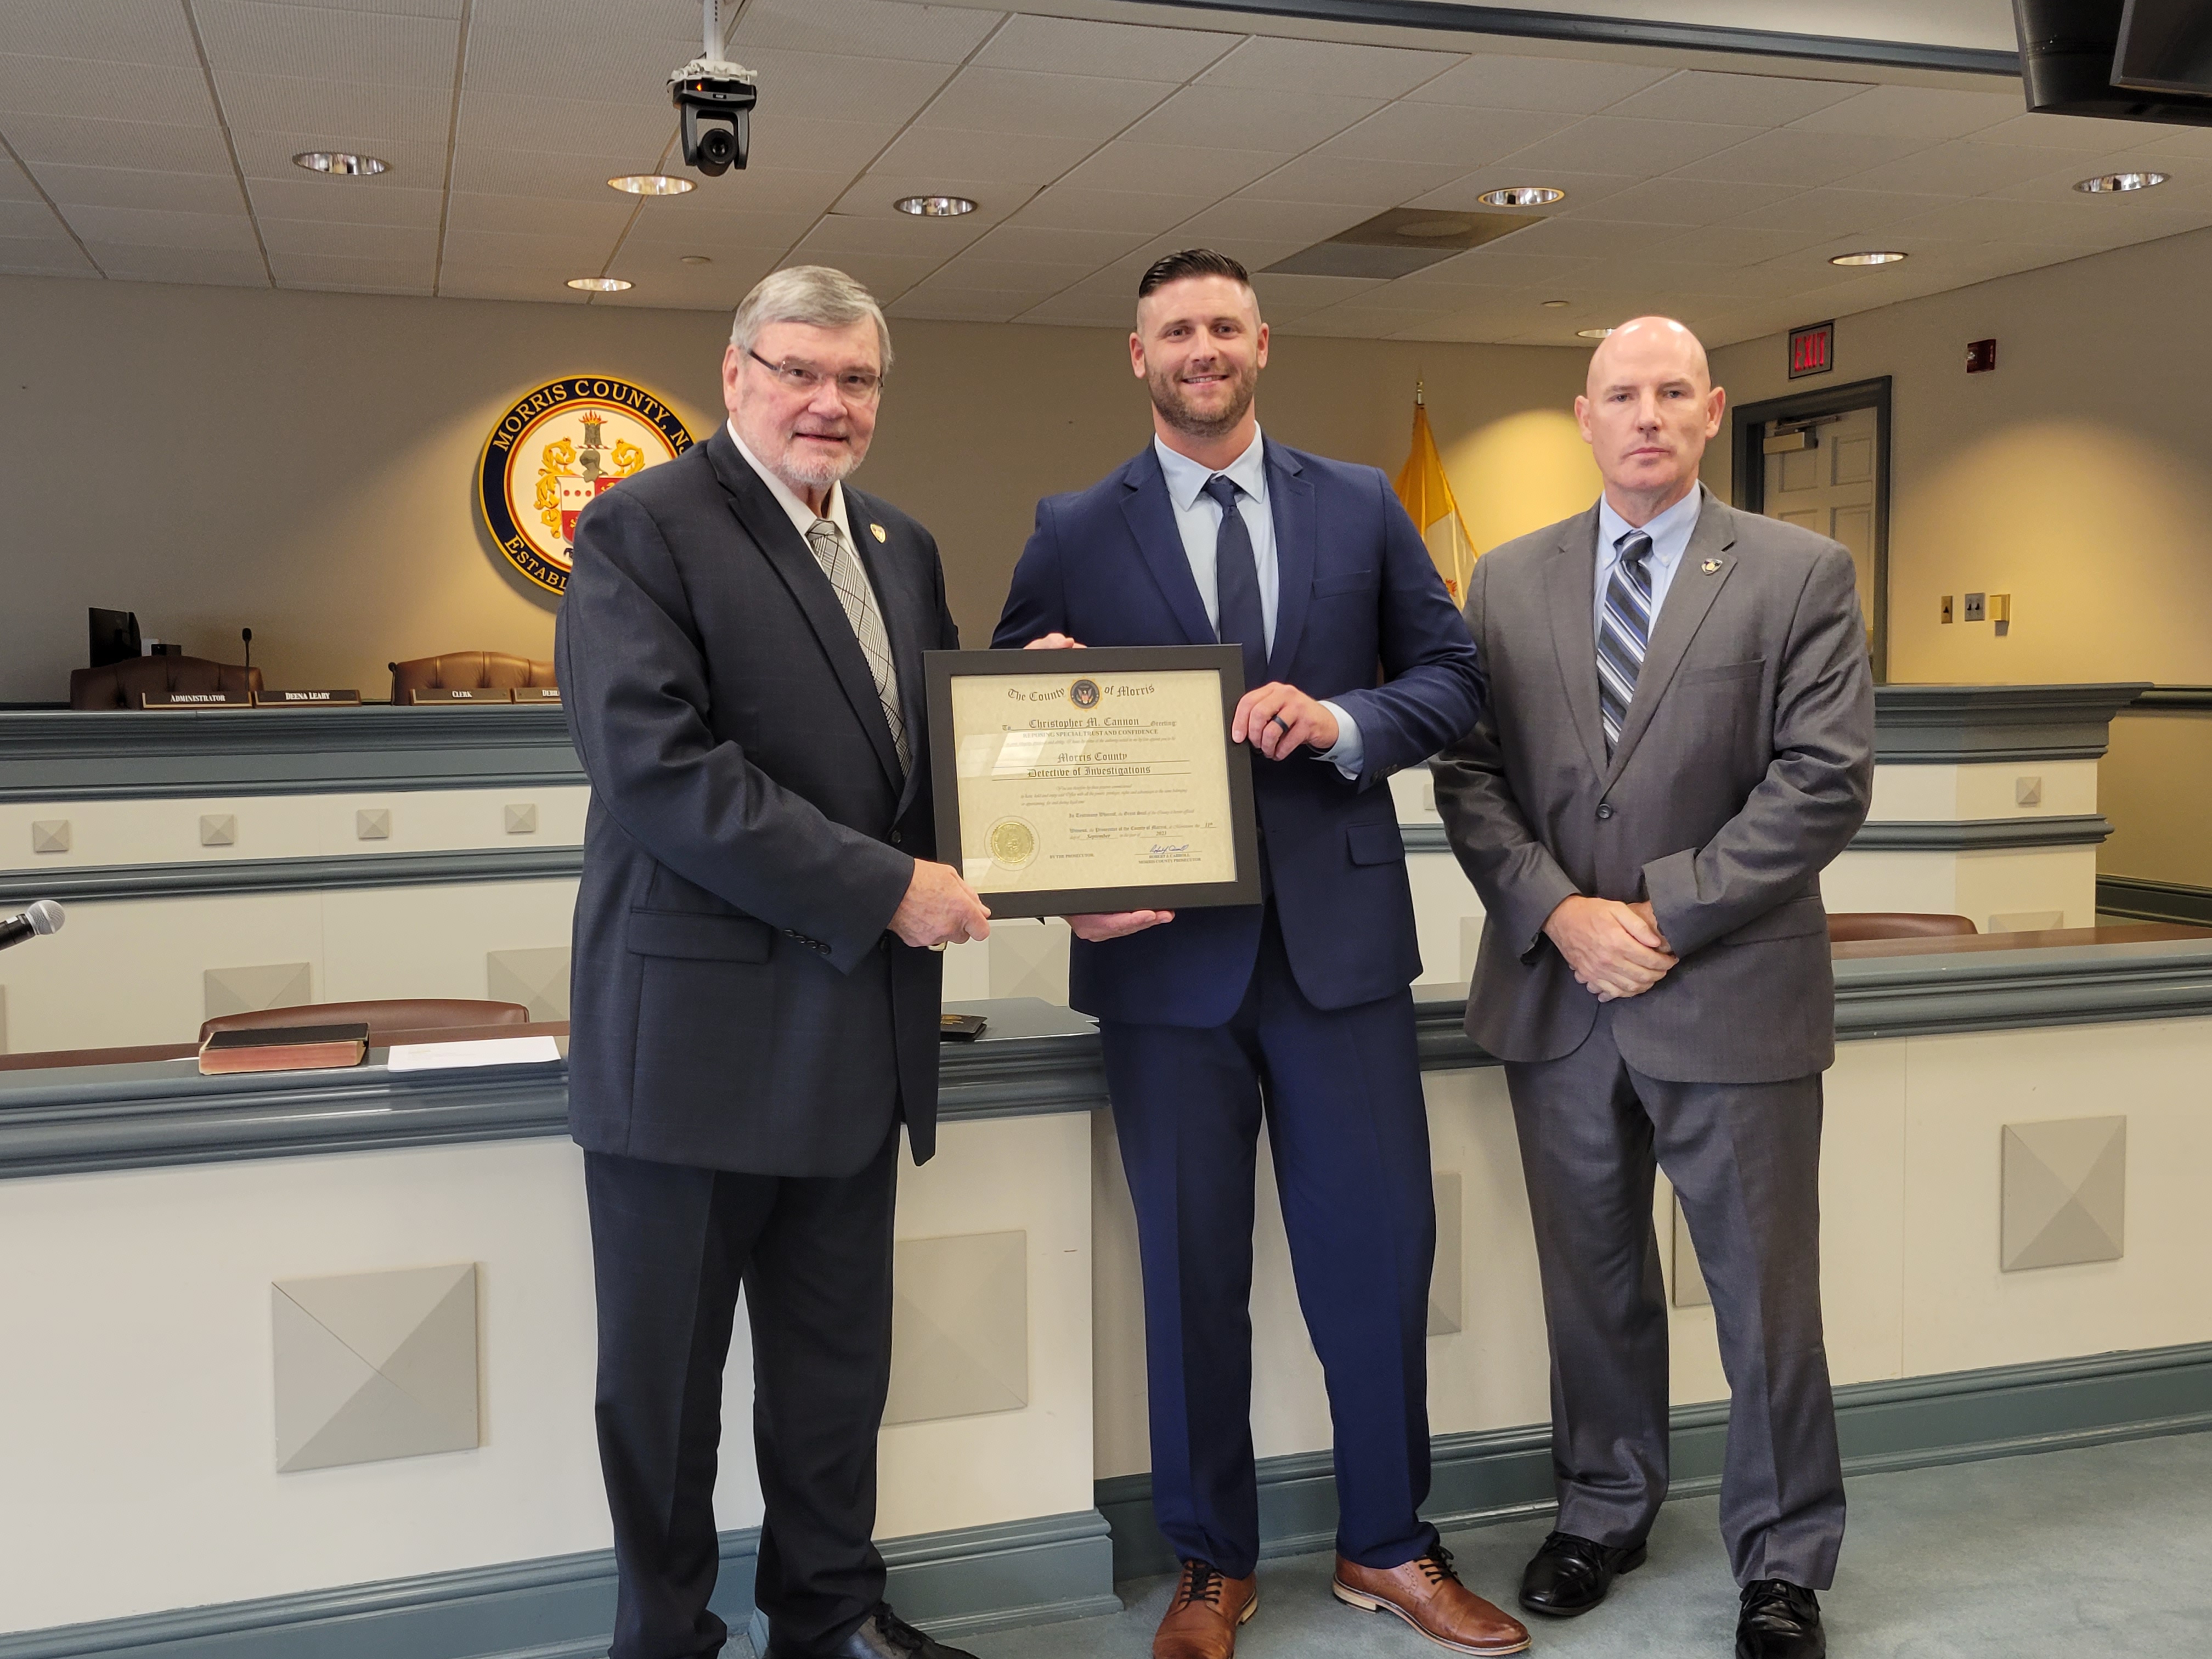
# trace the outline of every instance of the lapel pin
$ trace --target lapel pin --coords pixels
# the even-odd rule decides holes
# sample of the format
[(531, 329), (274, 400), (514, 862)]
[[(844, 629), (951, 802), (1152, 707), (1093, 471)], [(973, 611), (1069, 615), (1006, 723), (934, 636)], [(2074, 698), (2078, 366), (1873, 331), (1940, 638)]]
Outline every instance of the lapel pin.
[(869, 526), (869, 529), (880, 544), (887, 540), (887, 533), (882, 526), (872, 522)]
[(1711, 574), (1717, 572), (1722, 568), (1721, 562), (1717, 559), (1706, 559), (1702, 563), (1701, 568), (1703, 574)]

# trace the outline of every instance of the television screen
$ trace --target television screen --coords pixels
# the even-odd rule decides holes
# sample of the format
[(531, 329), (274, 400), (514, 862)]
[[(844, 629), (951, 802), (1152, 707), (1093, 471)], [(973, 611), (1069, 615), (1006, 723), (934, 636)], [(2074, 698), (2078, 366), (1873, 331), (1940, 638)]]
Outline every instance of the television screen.
[(2031, 112), (2185, 126), (2212, 126), (2212, 90), (2199, 81), (2178, 81), (2146, 88), (2115, 83), (2116, 68), (2127, 60), (2123, 15), (2133, 18), (2145, 44), (2140, 50), (2159, 58), (2188, 58), (2187, 40), (2202, 40), (2206, 0), (2013, 0), (2026, 104)]
[(2212, 8), (2203, 0), (2126, 0), (2111, 78), (2113, 85), (2136, 90), (2212, 95)]
[(88, 609), (89, 665), (97, 668), (143, 655), (140, 633), (134, 612), (94, 608)]

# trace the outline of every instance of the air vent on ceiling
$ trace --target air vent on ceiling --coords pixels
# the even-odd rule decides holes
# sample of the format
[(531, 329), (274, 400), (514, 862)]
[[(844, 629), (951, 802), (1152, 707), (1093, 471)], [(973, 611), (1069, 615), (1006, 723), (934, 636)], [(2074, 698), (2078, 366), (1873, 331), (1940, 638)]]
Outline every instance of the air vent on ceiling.
[(1264, 273), (1382, 278), (1402, 276), (1538, 222), (1543, 217), (1522, 213), (1471, 213), (1400, 208), (1388, 210), (1267, 267)]

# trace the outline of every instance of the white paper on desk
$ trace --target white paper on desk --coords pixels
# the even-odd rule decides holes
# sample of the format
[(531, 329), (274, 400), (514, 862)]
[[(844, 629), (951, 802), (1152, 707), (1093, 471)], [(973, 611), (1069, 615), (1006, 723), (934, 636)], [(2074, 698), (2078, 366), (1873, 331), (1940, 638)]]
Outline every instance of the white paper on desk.
[(556, 1038), (549, 1035), (434, 1043), (400, 1044), (389, 1048), (386, 1065), (391, 1071), (412, 1071), (532, 1063), (556, 1060), (561, 1058)]

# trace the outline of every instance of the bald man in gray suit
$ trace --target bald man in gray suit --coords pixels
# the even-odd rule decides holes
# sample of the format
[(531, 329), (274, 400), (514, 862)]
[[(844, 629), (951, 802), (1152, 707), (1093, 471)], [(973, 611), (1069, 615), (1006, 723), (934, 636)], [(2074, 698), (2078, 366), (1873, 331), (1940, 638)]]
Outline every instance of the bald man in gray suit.
[(1637, 1565), (1668, 1478), (1667, 1316), (1652, 1214), (1655, 1163), (1679, 1193), (1712, 1297), (1733, 1401), (1719, 1515), (1741, 1593), (1739, 1659), (1818, 1659), (1826, 1651), (1815, 1592), (1831, 1585), (1843, 1529), (1844, 1497), (1818, 1291), (1818, 1173), (1822, 1072), (1833, 1060), (1833, 985), (1819, 876), (1863, 822), (1872, 789), (1874, 708), (1866, 641), (1848, 550), (1803, 529), (1730, 509), (1702, 489), (1696, 468), (1725, 406), (1695, 337), (1671, 319), (1644, 317), (1622, 326), (1596, 350), (1577, 413), (1606, 484), (1592, 510), (1491, 551), (1474, 566), (1465, 614), (1489, 673), (1491, 698), (1476, 729), (1433, 763), (1437, 800), (1453, 846), (1488, 911), (1465, 1021), (1468, 1033), (1505, 1062), (1535, 1229), (1551, 1350), (1558, 1522), (1523, 1576), (1522, 1606), (1556, 1617), (1588, 1612)]

